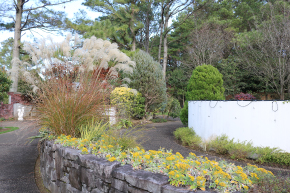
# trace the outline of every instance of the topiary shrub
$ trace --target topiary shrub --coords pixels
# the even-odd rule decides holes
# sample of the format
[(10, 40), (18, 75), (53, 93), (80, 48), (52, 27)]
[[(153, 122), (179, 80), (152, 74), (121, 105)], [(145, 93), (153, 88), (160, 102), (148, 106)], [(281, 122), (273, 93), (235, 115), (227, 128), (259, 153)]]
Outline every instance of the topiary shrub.
[(203, 65), (195, 68), (189, 81), (187, 86), (186, 101), (184, 106), (182, 110), (181, 111), (180, 118), (183, 124), (187, 125), (188, 123), (188, 101), (193, 100), (225, 100), (224, 94), (225, 88), (224, 90), (223, 83), (222, 74), (214, 67), (210, 65)]
[(123, 87), (116, 87), (112, 92), (110, 97), (111, 99), (111, 104), (117, 107), (120, 116), (123, 117), (127, 118), (131, 118), (131, 117), (140, 119), (143, 118), (145, 112), (144, 111), (144, 99), (141, 94), (134, 89)]

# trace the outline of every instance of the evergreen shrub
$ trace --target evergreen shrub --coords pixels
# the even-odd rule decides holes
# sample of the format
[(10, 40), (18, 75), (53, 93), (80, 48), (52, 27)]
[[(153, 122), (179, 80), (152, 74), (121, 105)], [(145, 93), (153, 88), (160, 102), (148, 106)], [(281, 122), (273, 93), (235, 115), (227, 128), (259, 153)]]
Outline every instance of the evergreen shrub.
[(214, 67), (210, 65), (203, 65), (195, 68), (189, 81), (187, 86), (186, 101), (184, 106), (182, 110), (181, 111), (180, 117), (183, 124), (186, 125), (188, 124), (188, 101), (193, 100), (225, 100), (224, 93), (225, 90), (223, 86), (223, 77), (221, 73)]
[(149, 54), (145, 52), (140, 50), (139, 52), (135, 53), (131, 59), (135, 61), (136, 65), (133, 72), (130, 76), (131, 81), (129, 83), (129, 87), (138, 90), (142, 95), (145, 99), (144, 107), (145, 111), (145, 114), (159, 110), (162, 106), (162, 102), (163, 103), (167, 101), (166, 90), (166, 85), (165, 81), (163, 77), (162, 70), (160, 64), (153, 59)]
[(12, 82), (8, 77), (5, 71), (0, 69), (0, 101), (2, 101), (6, 98), (8, 97), (7, 92), (8, 92), (10, 87), (12, 83)]

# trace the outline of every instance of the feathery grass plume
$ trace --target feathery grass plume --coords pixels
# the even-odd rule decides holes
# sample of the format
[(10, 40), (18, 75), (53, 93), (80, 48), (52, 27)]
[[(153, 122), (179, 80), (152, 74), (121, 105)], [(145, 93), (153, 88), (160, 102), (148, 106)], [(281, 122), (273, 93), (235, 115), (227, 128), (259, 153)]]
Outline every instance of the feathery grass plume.
[(85, 39), (81, 44), (77, 35), (73, 38), (70, 33), (63, 42), (54, 42), (52, 38), (49, 38), (41, 40), (37, 43), (25, 43), (24, 50), (29, 53), (33, 63), (36, 65), (39, 73), (42, 73), (43, 69), (50, 70), (56, 65), (78, 66), (80, 71), (84, 72), (87, 71), (92, 71), (101, 68), (106, 69), (110, 68), (110, 73), (111, 78), (115, 77), (116, 79), (118, 76), (118, 71), (124, 71), (130, 73), (133, 71), (135, 64), (128, 56), (119, 50), (117, 44), (108, 42), (110, 41), (99, 39), (93, 36), (89, 39)]

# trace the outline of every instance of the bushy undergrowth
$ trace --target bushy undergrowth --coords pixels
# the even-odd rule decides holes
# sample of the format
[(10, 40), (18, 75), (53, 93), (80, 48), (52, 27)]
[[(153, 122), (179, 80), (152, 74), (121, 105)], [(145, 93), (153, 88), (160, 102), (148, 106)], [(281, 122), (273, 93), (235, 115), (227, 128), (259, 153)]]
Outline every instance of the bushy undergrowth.
[(190, 153), (186, 159), (179, 153), (174, 154), (169, 151), (162, 149), (158, 151), (151, 150), (147, 151), (131, 144), (125, 148), (123, 146), (124, 144), (117, 136), (105, 134), (97, 141), (89, 141), (86, 139), (81, 139), (73, 138), (70, 136), (60, 135), (55, 141), (55, 143), (59, 143), (65, 146), (76, 148), (81, 150), (82, 154), (92, 153), (98, 157), (105, 158), (109, 161), (119, 161), (122, 165), (131, 164), (134, 169), (142, 169), (148, 171), (161, 173), (169, 176), (170, 185), (185, 187), (194, 190), (200, 189), (201, 190), (208, 188), (216, 189), (220, 192), (232, 192), (238, 190), (246, 191), (264, 177), (273, 177), (273, 174), (269, 171), (250, 164), (244, 168), (230, 164), (224, 161), (218, 162), (209, 160), (205, 157), (197, 157), (194, 153)]
[(183, 143), (181, 144), (183, 145), (193, 147), (199, 149), (202, 142), (202, 141), (201, 137), (198, 136), (193, 129), (186, 127), (181, 127), (183, 128), (179, 128), (173, 132), (174, 136)]
[(290, 153), (284, 152), (280, 148), (260, 147), (254, 147), (251, 142), (243, 141), (234, 141), (234, 139), (230, 139), (225, 135), (218, 136), (215, 138), (206, 142), (202, 142), (201, 138), (195, 134), (194, 130), (187, 127), (183, 127), (177, 129), (174, 133), (175, 137), (182, 142), (182, 144), (186, 146), (190, 146), (195, 149), (198, 149), (202, 146), (205, 151), (213, 151), (218, 154), (225, 155), (229, 155), (233, 159), (241, 160), (254, 159), (258, 163), (273, 163), (288, 166), (290, 166)]
[(180, 115), (181, 108), (180, 105), (179, 101), (175, 98), (173, 97), (169, 97), (168, 100), (167, 107), (166, 105), (165, 112), (167, 112), (169, 117), (170, 115), (173, 118), (179, 117)]

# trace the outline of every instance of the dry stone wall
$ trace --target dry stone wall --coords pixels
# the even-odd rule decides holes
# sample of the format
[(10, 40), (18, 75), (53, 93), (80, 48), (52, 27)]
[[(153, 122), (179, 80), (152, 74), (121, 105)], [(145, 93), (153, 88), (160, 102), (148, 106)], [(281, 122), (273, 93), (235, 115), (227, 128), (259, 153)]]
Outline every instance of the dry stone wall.
[[(122, 192), (135, 193), (146, 193), (150, 192), (157, 193), (186, 193), (193, 192), (183, 188), (178, 188), (170, 185), (168, 181), (168, 176), (141, 170), (133, 170), (131, 165), (126, 165), (122, 166), (118, 161), (110, 162), (102, 158), (98, 158), (95, 156), (90, 154), (86, 155), (82, 155), (80, 150), (64, 147), (59, 144), (56, 144), (52, 141), (45, 141), (40, 144), (40, 165), (44, 186), (53, 193), (81, 193), (79, 192), (88, 193), (118, 193)], [(195, 191), (205, 193), (212, 191)]]

